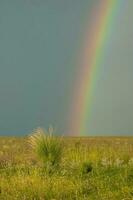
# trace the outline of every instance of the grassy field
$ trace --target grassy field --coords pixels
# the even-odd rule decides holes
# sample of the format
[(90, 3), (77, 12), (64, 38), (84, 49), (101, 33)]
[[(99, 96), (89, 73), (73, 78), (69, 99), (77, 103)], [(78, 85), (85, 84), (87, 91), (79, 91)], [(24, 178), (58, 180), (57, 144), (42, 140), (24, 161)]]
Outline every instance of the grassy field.
[(29, 144), (27, 137), (0, 137), (0, 200), (133, 200), (133, 137), (107, 137), (64, 138), (62, 142), (63, 144), (61, 160), (58, 167), (47, 170), (34, 153)]

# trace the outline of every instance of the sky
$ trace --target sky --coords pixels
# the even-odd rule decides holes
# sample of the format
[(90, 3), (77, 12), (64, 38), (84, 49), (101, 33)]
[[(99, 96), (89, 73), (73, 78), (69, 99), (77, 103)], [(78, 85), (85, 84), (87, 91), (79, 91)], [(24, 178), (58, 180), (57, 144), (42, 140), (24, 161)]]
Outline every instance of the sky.
[[(57, 129), (57, 133), (62, 134), (67, 134), (69, 118), (69, 113), (73, 99), (73, 87), (75, 79), (76, 70), (78, 70), (75, 65), (77, 57), (76, 53), (80, 47), (85, 30), (86, 24), (89, 26), (90, 16), (89, 14), (98, 0), (93, 1), (91, 0), (31, 0), (1, 0), (0, 3), (0, 135), (18, 135), (27, 134), (38, 127), (43, 127), (48, 128), (49, 125), (53, 125)], [(133, 14), (133, 0), (126, 0), (127, 6), (121, 8), (122, 12), (116, 18), (113, 26), (113, 30), (107, 42), (108, 47), (104, 61), (97, 79), (91, 111), (92, 113), (87, 125), (88, 131), (87, 135), (133, 135), (133, 80), (132, 76), (133, 72), (133, 28), (132, 24)]]

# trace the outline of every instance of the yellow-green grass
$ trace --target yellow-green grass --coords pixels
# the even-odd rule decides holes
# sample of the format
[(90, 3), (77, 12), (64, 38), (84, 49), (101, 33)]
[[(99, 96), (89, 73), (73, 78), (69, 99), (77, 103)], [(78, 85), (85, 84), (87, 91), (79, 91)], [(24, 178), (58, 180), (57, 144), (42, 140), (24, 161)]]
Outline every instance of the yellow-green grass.
[[(59, 168), (50, 174), (45, 171), (41, 162), (36, 156), (29, 145), (27, 137), (0, 137), (0, 200), (94, 200), (133, 200), (133, 137), (90, 137), (74, 138), (68, 137), (64, 138), (62, 142), (64, 147), (63, 149), (62, 156)], [(90, 171), (86, 171), (86, 165), (93, 167)]]

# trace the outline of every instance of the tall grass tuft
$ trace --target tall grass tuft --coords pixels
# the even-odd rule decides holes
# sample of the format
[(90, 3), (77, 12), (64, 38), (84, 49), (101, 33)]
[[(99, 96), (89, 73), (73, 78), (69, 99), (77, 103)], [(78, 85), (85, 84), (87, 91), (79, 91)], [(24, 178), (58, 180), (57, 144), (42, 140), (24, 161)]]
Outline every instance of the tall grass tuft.
[(29, 138), (29, 142), (32, 148), (36, 154), (38, 158), (42, 161), (43, 165), (44, 166), (48, 168), (54, 167), (55, 168), (59, 166), (61, 160), (63, 148), (62, 142), (62, 138), (61, 138), (54, 136), (54, 129), (50, 127), (48, 131), (45, 130), (41, 128), (36, 129), (33, 133)]

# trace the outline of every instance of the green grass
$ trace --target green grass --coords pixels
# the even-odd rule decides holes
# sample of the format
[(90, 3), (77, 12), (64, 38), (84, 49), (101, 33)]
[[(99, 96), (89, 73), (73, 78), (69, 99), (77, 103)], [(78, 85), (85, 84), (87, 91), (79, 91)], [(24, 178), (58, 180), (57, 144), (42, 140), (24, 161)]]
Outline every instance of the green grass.
[[(53, 155), (55, 160), (57, 155), (58, 169), (50, 173), (41, 165), (49, 160), (49, 156), (47, 157), (44, 150), (39, 153), (39, 157), (34, 148), (29, 145), (29, 137), (0, 137), (0, 200), (133, 200), (133, 137), (120, 137), (122, 138), (114, 137), (95, 137), (74, 138), (68, 137), (62, 139), (63, 148), (59, 145), (55, 147), (61, 147), (58, 155), (54, 154), (53, 148), (49, 144), (49, 153)], [(56, 144), (60, 144), (60, 138), (56, 138)], [(44, 156), (43, 163), (42, 160), (42, 156)], [(49, 141), (53, 141), (54, 137)]]
[(40, 128), (39, 128), (35, 130), (29, 138), (29, 143), (31, 147), (37, 156), (39, 160), (41, 160), (43, 165), (41, 166), (45, 169), (50, 172), (51, 170), (54, 171), (55, 171), (56, 168), (58, 168), (61, 161), (61, 157), (63, 152), (63, 141), (61, 138), (57, 137), (54, 136), (54, 131), (52, 128), (48, 131), (44, 130)]

